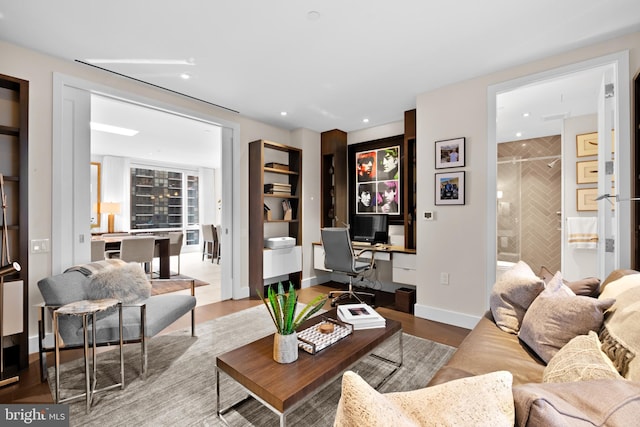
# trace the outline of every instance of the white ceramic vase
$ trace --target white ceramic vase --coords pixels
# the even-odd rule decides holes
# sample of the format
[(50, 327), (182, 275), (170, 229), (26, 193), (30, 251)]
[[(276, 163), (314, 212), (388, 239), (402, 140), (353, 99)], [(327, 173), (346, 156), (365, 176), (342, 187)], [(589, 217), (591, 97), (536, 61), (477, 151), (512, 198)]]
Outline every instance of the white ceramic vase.
[(292, 334), (284, 335), (277, 333), (274, 334), (273, 357), (276, 362), (284, 364), (291, 363), (298, 359), (298, 346), (297, 333), (293, 332)]

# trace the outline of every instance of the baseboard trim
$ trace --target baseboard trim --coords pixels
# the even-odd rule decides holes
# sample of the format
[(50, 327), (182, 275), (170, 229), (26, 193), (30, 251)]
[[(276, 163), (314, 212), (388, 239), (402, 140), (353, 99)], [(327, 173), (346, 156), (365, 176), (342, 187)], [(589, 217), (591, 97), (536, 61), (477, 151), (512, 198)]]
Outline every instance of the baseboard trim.
[(415, 304), (414, 311), (415, 316), (429, 320), (456, 326), (472, 330), (479, 321), (481, 317), (445, 310), (419, 304)]

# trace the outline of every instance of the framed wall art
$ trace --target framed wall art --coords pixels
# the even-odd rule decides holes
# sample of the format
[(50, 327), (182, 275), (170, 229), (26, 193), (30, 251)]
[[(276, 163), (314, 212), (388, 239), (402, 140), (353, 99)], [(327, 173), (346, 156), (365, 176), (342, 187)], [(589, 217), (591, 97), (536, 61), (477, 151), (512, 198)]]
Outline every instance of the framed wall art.
[(598, 177), (598, 160), (593, 160), (591, 161), (587, 161), (577, 162), (576, 165), (577, 178), (576, 179), (577, 184), (597, 183)]
[(592, 133), (576, 135), (577, 151), (577, 157), (597, 156), (598, 152), (598, 135), (597, 131)]
[(394, 145), (355, 152), (355, 174), (356, 192), (355, 196), (356, 204), (356, 213), (384, 213), (392, 215), (399, 215), (401, 191), (400, 178), (400, 145)]
[(435, 173), (435, 205), (465, 205), (465, 174), (464, 170), (459, 172), (441, 173)]
[(578, 188), (576, 191), (577, 207), (577, 211), (597, 211), (598, 207), (596, 199), (598, 197), (597, 188)]
[(436, 141), (435, 146), (435, 168), (439, 169), (461, 167), (465, 166), (465, 137), (447, 140)]

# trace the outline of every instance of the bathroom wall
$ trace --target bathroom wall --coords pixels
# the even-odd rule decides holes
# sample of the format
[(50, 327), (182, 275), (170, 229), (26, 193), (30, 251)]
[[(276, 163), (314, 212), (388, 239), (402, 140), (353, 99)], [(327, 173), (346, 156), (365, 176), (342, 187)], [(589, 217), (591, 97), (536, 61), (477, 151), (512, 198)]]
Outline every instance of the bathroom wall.
[(560, 135), (546, 137), (498, 144), (498, 175), (497, 179), (498, 191), (502, 191), (502, 198), (498, 199), (498, 234), (497, 238), (498, 260), (515, 262), (519, 258), (526, 262), (536, 272), (544, 265), (552, 272), (559, 271), (561, 266), (561, 209), (562, 193), (561, 189), (562, 161), (554, 162), (555, 158), (561, 156), (561, 139)]

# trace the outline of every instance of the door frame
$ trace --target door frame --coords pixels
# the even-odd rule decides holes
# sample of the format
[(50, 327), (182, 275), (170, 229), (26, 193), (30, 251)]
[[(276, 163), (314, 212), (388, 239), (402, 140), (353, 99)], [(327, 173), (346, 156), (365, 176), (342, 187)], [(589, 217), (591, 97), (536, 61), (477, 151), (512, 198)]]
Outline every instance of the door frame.
[[(239, 124), (218, 117), (184, 108), (140, 95), (60, 73), (53, 73), (53, 119), (52, 158), (53, 165), (51, 189), (52, 193), (52, 249), (51, 254), (52, 274), (61, 273), (67, 266), (63, 248), (73, 247), (77, 242), (88, 245), (90, 233), (86, 236), (81, 231), (77, 236), (65, 218), (73, 217), (74, 205), (74, 198), (65, 196), (70, 184), (74, 186), (80, 181), (89, 182), (89, 168), (81, 168), (78, 157), (86, 157), (86, 163), (90, 162), (90, 150), (81, 149), (77, 153), (63, 137), (71, 129), (64, 129), (64, 101), (65, 89), (73, 88), (126, 101), (191, 119), (222, 127), (222, 164), (232, 165), (222, 169), (222, 198), (232, 202), (222, 204), (223, 243), (225, 248), (225, 262), (222, 266), (221, 289), (221, 300), (243, 297), (240, 287), (240, 258), (239, 225), (234, 212), (239, 212), (240, 206), (239, 197), (233, 197), (240, 193), (239, 183), (240, 145), (240, 128)], [(69, 156), (73, 159), (74, 169), (71, 175), (63, 173), (65, 165), (64, 159)], [(82, 261), (82, 257), (75, 253), (74, 259)]]
[[(497, 181), (496, 102), (498, 94), (516, 89), (520, 87), (590, 69), (610, 65), (615, 66), (615, 77), (617, 81), (616, 95), (617, 123), (615, 123), (617, 144), (616, 153), (621, 153), (616, 158), (616, 180), (631, 184), (630, 165), (631, 161), (630, 128), (630, 99), (629, 54), (628, 50), (623, 51), (560, 67), (489, 86), (487, 100), (487, 172), (487, 222), (486, 226), (487, 238), (487, 246), (485, 278), (488, 298), (496, 278), (497, 247), (496, 242), (497, 229), (496, 206), (497, 200), (496, 189)], [(616, 244), (620, 248), (616, 262), (617, 268), (629, 268), (631, 257), (631, 220), (629, 203), (617, 204), (619, 230)], [(620, 198), (629, 198), (630, 185), (620, 190)]]

